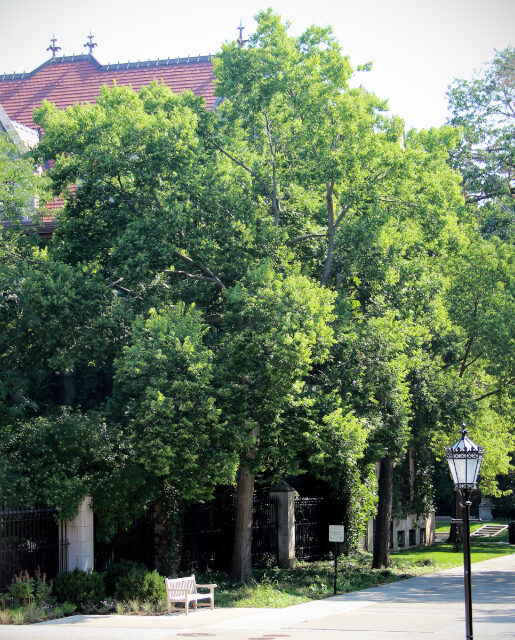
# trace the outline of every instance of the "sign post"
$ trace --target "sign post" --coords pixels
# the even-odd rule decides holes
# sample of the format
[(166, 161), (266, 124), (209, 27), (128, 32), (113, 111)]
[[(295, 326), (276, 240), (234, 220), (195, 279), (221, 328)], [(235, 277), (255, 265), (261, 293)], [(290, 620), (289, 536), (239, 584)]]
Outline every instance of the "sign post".
[(334, 595), (338, 594), (337, 593), (337, 556), (338, 558), (337, 549), (337, 544), (344, 541), (344, 525), (329, 525), (329, 542), (334, 542)]

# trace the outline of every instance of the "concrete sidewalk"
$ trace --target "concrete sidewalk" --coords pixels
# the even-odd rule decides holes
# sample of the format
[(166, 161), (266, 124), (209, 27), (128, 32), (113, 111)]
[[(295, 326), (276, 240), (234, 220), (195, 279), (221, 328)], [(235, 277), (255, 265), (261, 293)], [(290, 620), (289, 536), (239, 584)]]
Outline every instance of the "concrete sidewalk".
[[(282, 609), (230, 609), (200, 610), (187, 616), (181, 615), (147, 617), (127, 616), (76, 616), (30, 626), (0, 626), (0, 640), (148, 640), (178, 640), (189, 637), (219, 640), (272, 640), (276, 638), (290, 638), (297, 640), (334, 640), (392, 640), (396, 636), (410, 640), (454, 640), (465, 637), (463, 568), (456, 568), (375, 588)], [(475, 640), (506, 640), (515, 638), (515, 554), (472, 565)]]

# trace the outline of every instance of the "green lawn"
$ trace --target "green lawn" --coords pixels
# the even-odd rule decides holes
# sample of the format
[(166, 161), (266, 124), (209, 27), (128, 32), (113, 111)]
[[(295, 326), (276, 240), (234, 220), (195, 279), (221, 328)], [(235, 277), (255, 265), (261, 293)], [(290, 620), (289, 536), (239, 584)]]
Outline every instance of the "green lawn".
[[(420, 547), (409, 550), (402, 551), (392, 555), (396, 562), (400, 563), (404, 562), (411, 563), (426, 559), (432, 562), (435, 570), (449, 568), (463, 564), (463, 557), (462, 552), (454, 552), (452, 544), (441, 543), (430, 547)], [(512, 553), (515, 553), (515, 546), (499, 545), (494, 542), (477, 542), (471, 541), (471, 562), (477, 562)]]
[[(484, 521), (481, 523), (472, 523), (470, 526), (471, 533), (477, 530), (483, 526), (489, 524), (509, 524), (510, 520), (496, 520), (494, 521)], [(476, 538), (477, 541), (484, 540), (491, 541), (504, 542), (508, 542), (508, 530), (505, 531), (492, 538), (490, 537), (480, 537)], [(435, 528), (435, 532), (445, 533), (450, 531), (450, 522), (437, 522)]]
[[(196, 576), (199, 583), (215, 582), (220, 586), (216, 591), (216, 602), (218, 606), (239, 607), (283, 607), (333, 595), (334, 563), (329, 560), (309, 563), (300, 563), (292, 570), (273, 568), (254, 571), (254, 583), (250, 585), (233, 585), (228, 582), (227, 575), (219, 572)], [(453, 551), (453, 546), (449, 544), (439, 544), (428, 547), (420, 547), (391, 554), (391, 568), (380, 570), (371, 569), (371, 554), (362, 552), (348, 557), (343, 556), (339, 559), (337, 589), (338, 593), (355, 591), (433, 572), (439, 570), (463, 565), (463, 553)], [(472, 563), (515, 552), (515, 546), (499, 545), (492, 543), (472, 543), (471, 548)]]

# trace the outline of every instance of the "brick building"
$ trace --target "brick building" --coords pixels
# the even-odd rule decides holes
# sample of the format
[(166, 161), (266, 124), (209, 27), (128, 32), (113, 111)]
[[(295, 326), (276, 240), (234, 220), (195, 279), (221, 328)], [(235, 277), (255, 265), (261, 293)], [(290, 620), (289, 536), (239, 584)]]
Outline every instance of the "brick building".
[[(35, 146), (40, 134), (33, 120), (33, 112), (45, 100), (52, 102), (59, 108), (63, 109), (76, 103), (94, 102), (103, 85), (131, 86), (136, 91), (156, 80), (165, 84), (173, 91), (178, 93), (189, 90), (205, 99), (207, 109), (215, 108), (217, 101), (214, 92), (214, 76), (211, 56), (203, 56), (101, 65), (92, 54), (67, 56), (56, 56), (55, 38), (50, 49), (54, 55), (30, 73), (0, 74), (0, 132), (7, 134), (20, 151)], [(42, 225), (37, 228), (41, 236), (46, 237), (51, 235), (55, 227), (55, 219), (51, 211), (62, 206), (62, 201), (58, 199), (46, 204), (49, 214), (43, 217)], [(89, 43), (90, 50), (96, 45)]]

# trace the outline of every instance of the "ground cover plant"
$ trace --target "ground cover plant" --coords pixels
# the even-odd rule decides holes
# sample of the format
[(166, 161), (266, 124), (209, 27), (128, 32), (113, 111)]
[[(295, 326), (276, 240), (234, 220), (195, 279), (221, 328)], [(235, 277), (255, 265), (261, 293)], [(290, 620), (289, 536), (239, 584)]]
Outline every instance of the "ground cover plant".
[(86, 572), (76, 569), (58, 575), (54, 581), (49, 581), (38, 573), (32, 577), (26, 572), (14, 577), (5, 594), (0, 594), (0, 624), (28, 624), (58, 618), (76, 613), (93, 614), (126, 614), (151, 615), (165, 611), (166, 607), (164, 579), (155, 571), (149, 571), (143, 564), (127, 561), (112, 564), (106, 572), (90, 571)]
[(6, 592), (0, 595), (0, 624), (25, 624), (58, 618), (75, 613), (76, 605), (66, 601), (58, 603), (53, 593), (53, 581), (47, 581), (46, 576), (38, 571), (32, 576), (26, 571), (14, 576), (14, 577)]
[[(231, 584), (224, 573), (211, 573), (198, 577), (199, 581), (215, 581), (219, 586), (216, 593), (216, 605), (231, 607), (283, 607), (323, 598), (333, 595), (334, 561), (330, 560), (311, 562), (299, 562), (295, 569), (273, 568), (254, 570), (254, 581), (249, 584)], [(337, 593), (345, 593), (365, 589), (461, 565), (463, 558), (461, 552), (454, 552), (452, 544), (440, 544), (427, 547), (420, 547), (391, 554), (391, 566), (387, 568), (375, 569), (371, 567), (371, 555), (363, 551), (339, 558), (338, 569)], [(515, 552), (515, 548), (493, 543), (474, 543), (470, 546), (472, 563)]]
[[(78, 604), (68, 602), (58, 603), (49, 590), (41, 587), (41, 578), (30, 578), (26, 573), (15, 578), (8, 593), (0, 596), (0, 624), (28, 624), (70, 615), (78, 611), (89, 614), (160, 615), (165, 613), (164, 580), (155, 572), (146, 571), (137, 563), (124, 562), (113, 565), (107, 575), (119, 577), (116, 581), (107, 582), (119, 597), (109, 596), (95, 602), (83, 600), (83, 584), (94, 584), (98, 593), (105, 593), (106, 573), (84, 573), (84, 578), (79, 578), (76, 571), (63, 574), (61, 584), (72, 584)], [(328, 597), (333, 595), (334, 561), (330, 559), (313, 562), (299, 562), (295, 569), (272, 567), (254, 570), (252, 583), (231, 583), (225, 572), (212, 572), (196, 575), (199, 583), (215, 582), (219, 585), (216, 594), (216, 607), (231, 607), (280, 608)], [(444, 543), (425, 547), (419, 547), (391, 554), (391, 567), (376, 569), (371, 567), (371, 553), (357, 552), (338, 558), (337, 593), (345, 593), (365, 589), (461, 565), (462, 553), (453, 551), (453, 545)], [(473, 542), (471, 546), (471, 559), (473, 563), (515, 552), (515, 547), (487, 542)], [(46, 600), (34, 598), (39, 579), (40, 593), (44, 593)], [(73, 594), (61, 594), (73, 600)]]

